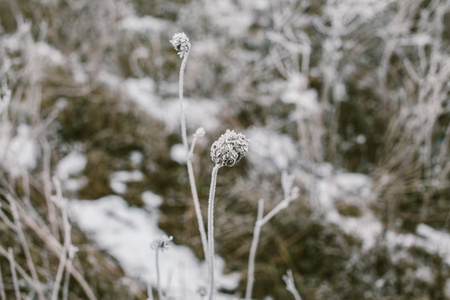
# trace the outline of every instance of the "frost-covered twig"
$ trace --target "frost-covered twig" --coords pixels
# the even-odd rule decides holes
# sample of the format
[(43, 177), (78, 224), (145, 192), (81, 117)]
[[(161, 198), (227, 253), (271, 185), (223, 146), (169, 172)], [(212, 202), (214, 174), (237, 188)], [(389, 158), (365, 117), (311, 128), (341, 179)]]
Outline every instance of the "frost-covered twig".
[[(24, 224), (36, 234), (47, 248), (57, 257), (61, 257), (62, 246), (57, 239), (53, 236), (48, 228), (36, 212), (26, 211), (19, 202), (14, 202), (20, 219)], [(91, 300), (95, 300), (97, 299), (88, 283), (82, 274), (77, 269), (73, 267), (71, 261), (73, 258), (76, 251), (76, 247), (71, 247), (69, 254), (69, 258), (67, 265), (66, 282), (69, 272), (71, 274), (85, 293), (87, 299)], [(32, 286), (36, 285), (35, 280), (30, 277), (17, 264), (16, 268), (24, 279)], [(6, 257), (8, 255), (6, 249), (4, 252), (0, 244), (0, 253)], [(16, 225), (11, 223), (8, 226), (14, 225), (10, 228), (17, 232)], [(9, 201), (14, 201), (11, 195), (5, 194)], [(0, 217), (2, 217), (1, 212)]]
[[(182, 64), (180, 68), (179, 79), (179, 98), (181, 113), (180, 120), (181, 118), (181, 130), (183, 145), (187, 156), (186, 165), (187, 165), (189, 181), (195, 209), (200, 234), (202, 243), (205, 260), (207, 260), (207, 242), (206, 233), (201, 212), (197, 189), (195, 181), (195, 177), (192, 163), (192, 159), (187, 138), (186, 119), (185, 120), (183, 91), (184, 81), (184, 72), (191, 46), (189, 39), (185, 33), (176, 33), (170, 41), (181, 58), (183, 58)], [(191, 150), (193, 151), (196, 139), (202, 135), (194, 135), (194, 139)]]
[(257, 221), (254, 229), (252, 242), (249, 255), (247, 282), (246, 292), (245, 299), (251, 299), (251, 293), (254, 282), (255, 259), (259, 239), (262, 226), (259, 225), (261, 220), (263, 216), (264, 204), (264, 200), (260, 199), (258, 203)]
[(60, 261), (56, 277), (52, 294), (52, 300), (58, 299), (58, 294), (63, 273), (65, 267), (66, 269), (66, 278), (63, 289), (63, 300), (67, 300), (68, 296), (68, 285), (69, 279), (71, 272), (71, 265), (74, 254), (73, 250), (77, 248), (72, 246), (71, 235), (71, 225), (69, 221), (67, 210), (67, 204), (65, 199), (63, 198), (61, 186), (60, 182), (56, 176), (54, 176), (53, 181), (56, 191), (56, 196), (55, 203), (60, 207), (62, 215), (63, 221), (64, 237), (64, 241), (60, 257)]
[(47, 206), (48, 213), (48, 217), (50, 224), (50, 228), (52, 233), (56, 238), (58, 235), (58, 226), (57, 215), (54, 203), (51, 199), (52, 198), (51, 191), (51, 153), (52, 149), (46, 137), (42, 137), (42, 141), (41, 141), (43, 153), (43, 169), (42, 173), (43, 183), (44, 192)]
[(16, 300), (20, 300), (20, 293), (19, 289), (17, 276), (15, 266), (15, 262), (12, 248), (8, 248), (8, 258), (10, 266), (12, 277), (15, 294)]
[(234, 131), (227, 130), (217, 141), (215, 141), (211, 147), (211, 157), (215, 165), (212, 171), (208, 205), (208, 240), (209, 260), (210, 282), (210, 289), (209, 300), (213, 300), (214, 290), (214, 200), (216, 187), (217, 175), (220, 168), (225, 166), (232, 167), (245, 156), (248, 151), (249, 140), (242, 134)]
[(211, 178), (211, 182), (209, 195), (208, 206), (208, 241), (209, 259), (208, 257), (209, 262), (210, 284), (210, 294), (209, 299), (211, 300), (213, 298), (214, 290), (214, 224), (213, 220), (214, 214), (214, 201), (216, 185), (218, 171), (220, 167), (217, 163), (212, 170)]
[(160, 239), (156, 239), (151, 243), (151, 248), (155, 250), (156, 276), (157, 274), (157, 286), (158, 298), (161, 300), (163, 299), (163, 295), (162, 290), (160, 284), (160, 280), (159, 259), (159, 251), (164, 251), (169, 249), (168, 247), (173, 238), (172, 236), (169, 237), (165, 235), (164, 235), (159, 238)]
[(203, 137), (205, 134), (205, 129), (202, 127), (201, 127), (197, 129), (193, 136), (193, 138), (189, 152), (188, 158), (192, 159), (195, 147), (196, 142), (199, 137)]
[(290, 292), (291, 292), (295, 299), (296, 300), (302, 300), (301, 296), (300, 295), (295, 286), (293, 275), (292, 271), (290, 269), (288, 270), (287, 271), (287, 275), (285, 275), (282, 277), (286, 284), (286, 289)]
[(23, 249), (26, 259), (27, 264), (34, 282), (34, 287), (37, 293), (40, 300), (45, 300), (41, 285), (38, 277), (35, 265), (32, 259), (31, 253), (24, 233), (17, 209), (15, 201), (10, 195), (7, 195), (6, 199), (8, 199), (13, 216), (15, 225), (17, 230), (16, 232)]
[(288, 174), (284, 171), (282, 174), (282, 186), (284, 193), (284, 199), (281, 201), (268, 213), (264, 217), (259, 223), (261, 223), (258, 225), (262, 226), (265, 224), (280, 211), (288, 207), (290, 202), (298, 198), (299, 194), (299, 190), (298, 187), (294, 187), (293, 184), (293, 176)]
[(6, 298), (4, 286), (2, 274), (1, 269), (0, 267), (0, 299), (2, 300), (6, 300)]
[(254, 269), (256, 253), (262, 227), (265, 224), (274, 216), (283, 209), (287, 208), (290, 202), (298, 198), (299, 192), (298, 187), (293, 187), (293, 181), (294, 177), (283, 171), (281, 182), (284, 194), (284, 199), (277, 205), (268, 213), (263, 217), (264, 200), (260, 199), (258, 203), (258, 210), (257, 221), (256, 221), (250, 250), (248, 266), (248, 274), (245, 298), (246, 300), (250, 300), (252, 295), (252, 291), (254, 282)]

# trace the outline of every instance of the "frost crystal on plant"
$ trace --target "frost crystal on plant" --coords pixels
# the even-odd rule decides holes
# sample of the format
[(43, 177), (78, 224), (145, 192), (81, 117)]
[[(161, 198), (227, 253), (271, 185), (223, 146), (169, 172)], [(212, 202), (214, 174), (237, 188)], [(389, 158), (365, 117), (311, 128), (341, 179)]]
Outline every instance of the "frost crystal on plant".
[(181, 59), (182, 58), (189, 53), (191, 45), (189, 39), (185, 33), (184, 32), (182, 33), (178, 33), (174, 34), (174, 35), (170, 41), (173, 46), (178, 53)]
[(242, 133), (236, 133), (233, 129), (231, 132), (228, 128), (224, 134), (222, 134), (218, 140), (214, 142), (211, 148), (211, 157), (214, 162), (221, 167), (225, 166), (232, 167), (245, 156), (248, 151), (249, 141)]
[(201, 128), (198, 128), (194, 134), (195, 137), (203, 137), (206, 133), (205, 129), (203, 127), (199, 127)]
[(169, 243), (173, 240), (173, 238), (172, 236), (168, 237), (167, 235), (164, 235), (159, 238), (154, 240), (151, 245), (151, 248), (155, 250), (155, 249), (162, 250), (160, 251), (168, 250)]

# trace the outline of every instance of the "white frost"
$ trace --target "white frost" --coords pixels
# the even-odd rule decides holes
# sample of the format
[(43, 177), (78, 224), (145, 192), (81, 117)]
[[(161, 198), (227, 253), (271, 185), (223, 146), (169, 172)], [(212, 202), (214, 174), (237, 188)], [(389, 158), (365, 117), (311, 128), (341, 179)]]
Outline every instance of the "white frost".
[(32, 169), (36, 166), (37, 146), (35, 140), (33, 139), (30, 126), (23, 124), (19, 125), (17, 129), (17, 134), (9, 140), (8, 137), (11, 130), (10, 124), (4, 123), (0, 129), (1, 136), (0, 137), (0, 160), (4, 166), (10, 173), (13, 177), (17, 177), (24, 172)]
[(163, 201), (162, 197), (150, 191), (144, 191), (141, 196), (142, 200), (146, 207), (146, 208), (151, 209), (157, 208), (161, 205)]
[(119, 194), (123, 194), (126, 193), (127, 189), (127, 183), (132, 182), (138, 182), (143, 180), (144, 176), (142, 172), (137, 170), (133, 170), (135, 171), (121, 171), (113, 172), (110, 176), (110, 186), (113, 191)]
[[(130, 78), (125, 81), (124, 85), (125, 91), (133, 102), (134, 102), (149, 115), (154, 118), (161, 121), (165, 124), (168, 131), (174, 132), (180, 130), (180, 104), (178, 98), (166, 99), (161, 99), (156, 93), (155, 85), (154, 81), (149, 78), (135, 79)], [(220, 128), (220, 122), (218, 116), (220, 112), (220, 103), (209, 99), (195, 99), (184, 98), (184, 108), (188, 130), (194, 130), (199, 127), (204, 127), (208, 132)]]
[(56, 168), (56, 173), (59, 179), (63, 181), (68, 179), (71, 175), (75, 175), (81, 173), (85, 168), (87, 163), (87, 159), (85, 155), (79, 152), (74, 150), (60, 160)]
[[(138, 277), (147, 282), (156, 285), (155, 254), (150, 247), (153, 240), (158, 238), (165, 233), (158, 228), (158, 215), (135, 207), (130, 207), (120, 196), (107, 196), (95, 201), (72, 200), (71, 205), (71, 211), (73, 218), (85, 232), (91, 233), (98, 244), (116, 258), (129, 276)], [(174, 237), (174, 243), (169, 246), (169, 250), (160, 253), (161, 284), (164, 289), (170, 287), (170, 295), (180, 299), (198, 299), (196, 292), (199, 286), (207, 286), (207, 268), (206, 264), (199, 262), (190, 249), (184, 246), (176, 245), (178, 237)], [(224, 262), (222, 258), (217, 257), (217, 288), (235, 289), (241, 276), (237, 273), (223, 275)], [(218, 294), (216, 299), (230, 299), (222, 295)]]
[(170, 152), (171, 159), (181, 164), (185, 164), (187, 160), (187, 152), (183, 144), (176, 144), (171, 147)]
[(270, 173), (277, 173), (283, 170), (289, 169), (290, 166), (293, 161), (298, 159), (297, 146), (290, 136), (284, 135), (262, 128), (253, 128), (246, 131), (245, 134), (250, 141), (249, 150), (247, 157), (252, 163), (255, 168), (262, 168), (261, 172)]

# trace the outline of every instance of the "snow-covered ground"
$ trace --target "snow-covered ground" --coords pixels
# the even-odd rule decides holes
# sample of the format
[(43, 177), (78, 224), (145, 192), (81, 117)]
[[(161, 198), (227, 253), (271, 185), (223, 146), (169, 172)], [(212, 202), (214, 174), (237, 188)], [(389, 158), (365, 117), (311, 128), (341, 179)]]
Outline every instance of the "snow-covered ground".
[[(158, 226), (159, 216), (159, 206), (162, 202), (162, 198), (150, 191), (142, 193), (142, 200), (146, 204), (145, 208), (130, 207), (122, 197), (117, 195), (111, 195), (93, 201), (73, 199), (70, 202), (70, 213), (73, 221), (77, 223), (81, 229), (93, 238), (101, 248), (106, 250), (119, 261), (128, 276), (136, 278), (155, 286), (157, 281), (155, 253), (150, 247), (151, 243), (165, 234)], [(199, 261), (190, 249), (178, 244), (175, 236), (173, 241), (168, 250), (160, 253), (160, 275), (162, 288), (177, 299), (196, 299), (197, 292), (200, 287), (206, 287), (208, 283), (207, 274), (207, 266), (204, 261)], [(57, 174), (65, 186), (73, 187), (80, 186), (76, 184), (81, 178), (77, 178), (86, 164), (86, 158), (80, 153), (75, 151), (70, 153), (60, 161), (57, 167)], [(216, 281), (217, 287), (232, 290), (237, 287), (240, 277), (240, 273), (223, 274), (225, 263), (221, 257), (216, 256)], [(111, 187), (119, 194), (125, 192), (127, 183), (142, 180), (142, 175), (138, 170), (133, 171), (122, 171), (111, 174)], [(231, 299), (229, 296), (217, 293), (216, 299)], [(131, 155), (130, 160), (136, 160), (135, 155)]]
[[(119, 261), (128, 276), (142, 280), (156, 286), (156, 271), (155, 252), (150, 248), (151, 242), (165, 234), (158, 226), (158, 211), (152, 207), (151, 211), (129, 206), (123, 198), (115, 195), (110, 195), (94, 201), (71, 200), (71, 211), (73, 218), (81, 228), (84, 231), (92, 236), (101, 248), (105, 249)], [(197, 259), (190, 249), (181, 245), (177, 245), (177, 240), (175, 236), (173, 241), (168, 250), (160, 253), (160, 275), (162, 288), (168, 291), (168, 294), (178, 299), (197, 299), (196, 294), (199, 288), (207, 286), (207, 265)], [(236, 288), (240, 277), (239, 273), (223, 274), (225, 263), (220, 257), (216, 257), (217, 271), (216, 275), (218, 287), (225, 288), (229, 290)], [(231, 299), (223, 295), (217, 294), (216, 299)], [(157, 199), (149, 201), (158, 203)], [(149, 197), (149, 191), (145, 197)], [(158, 198), (157, 194), (152, 196)]]

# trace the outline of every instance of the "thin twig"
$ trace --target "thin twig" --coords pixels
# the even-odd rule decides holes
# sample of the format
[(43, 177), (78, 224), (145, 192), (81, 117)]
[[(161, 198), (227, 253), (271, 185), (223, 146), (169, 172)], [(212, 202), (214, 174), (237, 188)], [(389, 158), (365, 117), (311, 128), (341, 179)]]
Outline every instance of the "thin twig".
[(8, 257), (10, 265), (11, 272), (12, 276), (14, 289), (16, 298), (16, 300), (20, 300), (20, 293), (18, 283), (17, 276), (15, 268), (15, 262), (12, 248), (8, 248)]
[[(183, 60), (180, 68), (179, 79), (179, 97), (181, 113), (181, 129), (182, 139), (186, 155), (187, 155), (187, 162), (186, 162), (188, 173), (189, 181), (195, 209), (200, 234), (202, 243), (205, 260), (207, 260), (207, 242), (206, 233), (200, 207), (199, 199), (197, 189), (195, 182), (195, 176), (192, 163), (187, 136), (186, 121), (184, 109), (183, 87), (184, 85), (184, 73), (186, 64), (188, 59), (189, 53), (187, 53), (183, 56)], [(193, 151), (194, 144), (191, 150)]]
[[(21, 207), (20, 203), (16, 203), (17, 207), (20, 217), (27, 226), (34, 231), (39, 238), (44, 242), (47, 247), (55, 256), (60, 257), (63, 246), (59, 243), (51, 233), (46, 226), (41, 225), (42, 222), (37, 222), (40, 220), (36, 220)], [(67, 270), (71, 270), (72, 275), (81, 287), (89, 300), (95, 300), (97, 299), (94, 293), (84, 277), (79, 271), (72, 267), (69, 258)], [(39, 217), (36, 213), (35, 218)]]
[(263, 218), (263, 212), (264, 204), (262, 199), (259, 200), (258, 205), (258, 211), (257, 220), (255, 224), (254, 232), (251, 246), (250, 250), (247, 280), (246, 294), (245, 299), (250, 300), (252, 295), (252, 291), (254, 282), (254, 267), (257, 248), (259, 241), (262, 226), (265, 224), (280, 211), (288, 207), (290, 202), (297, 198), (298, 198), (299, 191), (298, 188), (293, 186), (294, 176), (290, 175), (283, 171), (282, 176), (281, 184), (283, 189), (284, 195), (284, 199), (279, 203), (268, 213)]
[(208, 206), (208, 240), (209, 260), (210, 282), (210, 289), (209, 300), (212, 300), (214, 295), (214, 219), (213, 221), (214, 215), (214, 201), (216, 186), (218, 170), (220, 169), (220, 165), (216, 164), (212, 170), (211, 179), (211, 183), (209, 195)]
[(251, 298), (254, 281), (254, 277), (255, 263), (256, 253), (259, 241), (262, 226), (260, 222), (263, 216), (264, 206), (264, 200), (260, 199), (258, 203), (258, 207), (257, 218), (255, 225), (250, 251), (249, 258), (248, 267), (247, 282), (245, 298), (246, 300), (250, 300)]
[(39, 279), (36, 270), (34, 263), (32, 259), (30, 250), (24, 234), (17, 209), (15, 200), (9, 195), (5, 198), (7, 198), (10, 204), (11, 209), (13, 216), (15, 225), (16, 225), (18, 237), (24, 251), (28, 267), (31, 273), (31, 275), (35, 283), (34, 286), (38, 295), (40, 300), (45, 300), (45, 299)]
[[(27, 273), (20, 265), (15, 264), (15, 269), (18, 273), (29, 285), (29, 286), (33, 286), (34, 284), (33, 280)], [(0, 245), (0, 254), (2, 255), (9, 260), (9, 254), (8, 250), (10, 249), (7, 250)]]
[(51, 201), (51, 174), (50, 176), (51, 170), (51, 148), (46, 138), (42, 138), (42, 142), (41, 142), (43, 150), (43, 178), (44, 192), (47, 206), (48, 214), (48, 218), (51, 226), (50, 226), (52, 234), (56, 237), (58, 237), (58, 230), (56, 210), (53, 201)]
[(290, 292), (291, 292), (295, 299), (296, 300), (302, 300), (301, 296), (300, 295), (295, 286), (293, 275), (292, 271), (290, 269), (288, 270), (287, 271), (287, 275), (284, 275), (283, 278), (286, 284), (286, 289)]
[(156, 251), (155, 258), (156, 268), (157, 284), (157, 288), (158, 296), (159, 300), (162, 300), (162, 293), (160, 283), (160, 277), (159, 260), (159, 249), (157, 248), (154, 250)]
[(63, 273), (65, 266), (66, 268), (67, 256), (70, 248), (71, 242), (71, 226), (68, 219), (67, 208), (65, 201), (63, 198), (62, 193), (61, 186), (59, 180), (55, 177), (53, 177), (53, 181), (56, 189), (56, 203), (60, 207), (63, 219), (64, 235), (64, 243), (60, 257), (60, 262), (58, 268), (54, 286), (52, 294), (52, 300), (58, 300), (58, 294)]

